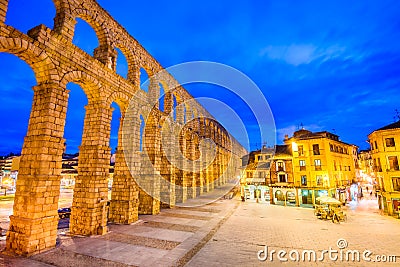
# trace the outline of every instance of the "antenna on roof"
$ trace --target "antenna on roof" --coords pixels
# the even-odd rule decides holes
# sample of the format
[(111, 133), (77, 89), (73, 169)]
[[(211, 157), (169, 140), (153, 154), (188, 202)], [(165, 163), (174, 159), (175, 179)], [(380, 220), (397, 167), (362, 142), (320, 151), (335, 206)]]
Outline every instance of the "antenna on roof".
[(400, 121), (400, 113), (397, 108), (396, 110), (395, 108), (395, 113), (394, 120), (395, 122)]
[(301, 121), (300, 126), (301, 130), (304, 130), (304, 126), (302, 122)]

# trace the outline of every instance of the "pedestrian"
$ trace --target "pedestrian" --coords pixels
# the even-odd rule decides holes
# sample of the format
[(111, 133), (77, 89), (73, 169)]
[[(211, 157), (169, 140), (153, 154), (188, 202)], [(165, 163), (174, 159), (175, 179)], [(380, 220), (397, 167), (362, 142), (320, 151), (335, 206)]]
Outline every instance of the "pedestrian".
[(373, 193), (371, 189), (370, 195), (370, 199), (372, 199), (372, 195)]
[(368, 185), (366, 188), (367, 192), (369, 192), (368, 189)]

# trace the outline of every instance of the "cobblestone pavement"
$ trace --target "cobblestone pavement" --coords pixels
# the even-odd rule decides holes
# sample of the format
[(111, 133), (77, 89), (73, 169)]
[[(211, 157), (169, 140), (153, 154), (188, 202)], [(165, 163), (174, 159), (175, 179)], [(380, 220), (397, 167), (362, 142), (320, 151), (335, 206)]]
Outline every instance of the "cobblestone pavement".
[[(30, 258), (12, 258), (4, 255), (0, 256), (0, 266), (147, 266), (315, 266), (331, 266), (335, 265), (362, 266), (387, 266), (396, 265), (361, 261), (347, 263), (329, 260), (329, 255), (325, 253), (325, 260), (313, 262), (280, 262), (275, 252), (273, 261), (260, 261), (257, 257), (257, 252), (268, 247), (268, 252), (284, 250), (288, 253), (296, 249), (300, 254), (300, 260), (304, 250), (315, 250), (318, 259), (323, 250), (338, 250), (337, 240), (344, 239), (348, 246), (341, 251), (356, 250), (362, 251), (367, 250), (372, 251), (371, 259), (378, 255), (400, 255), (400, 220), (380, 215), (374, 202), (366, 201), (359, 203), (350, 203), (347, 208), (348, 222), (339, 224), (317, 219), (313, 213), (314, 209), (276, 206), (263, 203), (241, 202), (239, 198), (219, 200), (208, 205), (199, 207), (184, 207), (164, 210), (157, 216), (140, 216), (140, 221), (132, 225), (110, 225), (110, 231), (107, 235), (91, 237), (72, 237), (60, 235), (60, 243), (57, 248)], [(266, 256), (262, 252), (260, 256)], [(400, 262), (399, 256), (396, 262)]]
[[(320, 220), (315, 217), (312, 209), (292, 207), (287, 207), (246, 202), (241, 204), (233, 214), (206, 245), (188, 262), (187, 266), (320, 266), (377, 266), (396, 265), (388, 263), (366, 262), (362, 260), (362, 253), (366, 250), (370, 250), (373, 254), (369, 257), (373, 260), (376, 255), (397, 255), (397, 265), (400, 261), (400, 219), (380, 215), (373, 201), (364, 201), (360, 203), (350, 203), (346, 209), (348, 217), (347, 222), (339, 224), (324, 220)], [(343, 239), (341, 245), (347, 243), (347, 247), (342, 248), (344, 261), (340, 261), (340, 253), (331, 255), (333, 260), (337, 254), (339, 257), (337, 261), (330, 260), (329, 255), (324, 254), (325, 261), (308, 262), (308, 254), (305, 254), (307, 262), (295, 262), (288, 257), (291, 250), (298, 250), (301, 259), (303, 250), (316, 250), (317, 259), (320, 257), (322, 250), (339, 250), (337, 243), (339, 239)], [(283, 250), (288, 253), (282, 258), (288, 258), (287, 262), (278, 261), (276, 252), (272, 262), (269, 257), (264, 261), (258, 260), (257, 251), (264, 250), (266, 245), (269, 252)], [(345, 261), (348, 250), (358, 250), (361, 254), (360, 262), (349, 262)], [(296, 259), (296, 253), (293, 251), (292, 258)], [(351, 260), (353, 254), (348, 254)], [(262, 252), (261, 257), (266, 256)]]

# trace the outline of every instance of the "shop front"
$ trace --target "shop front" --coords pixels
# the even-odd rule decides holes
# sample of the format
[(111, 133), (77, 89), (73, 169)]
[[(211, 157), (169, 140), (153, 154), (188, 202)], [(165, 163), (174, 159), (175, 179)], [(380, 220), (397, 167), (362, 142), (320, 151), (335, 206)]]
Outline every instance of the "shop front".
[(300, 206), (309, 207), (313, 207), (313, 190), (307, 189), (300, 189), (300, 197), (301, 195), (300, 202)]
[(298, 206), (297, 196), (296, 191), (296, 189), (292, 188), (273, 188), (273, 203), (277, 205), (288, 206)]
[(244, 187), (244, 192), (245, 200), (255, 200), (261, 202), (269, 203), (270, 201), (270, 194), (269, 187), (264, 185), (247, 185), (245, 186)]

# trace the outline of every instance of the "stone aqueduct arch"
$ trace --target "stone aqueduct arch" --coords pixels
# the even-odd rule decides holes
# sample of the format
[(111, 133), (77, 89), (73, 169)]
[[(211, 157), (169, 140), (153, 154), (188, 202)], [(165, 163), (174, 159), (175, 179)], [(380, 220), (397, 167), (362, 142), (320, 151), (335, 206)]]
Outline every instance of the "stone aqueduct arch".
[[(64, 145), (64, 130), (69, 92), (65, 86), (71, 82), (79, 84), (84, 91), (88, 99), (79, 158), (78, 175), (75, 186), (70, 224), (70, 233), (78, 235), (93, 235), (107, 233), (107, 219), (116, 223), (129, 224), (138, 219), (138, 214), (157, 214), (161, 205), (169, 207), (209, 191), (226, 182), (228, 178), (237, 175), (236, 169), (240, 164), (240, 158), (246, 151), (202, 106), (192, 99), (191, 95), (170, 75), (165, 71), (160, 75), (153, 75), (163, 70), (162, 66), (102, 8), (93, 0), (53, 0), (56, 10), (53, 30), (41, 24), (25, 34), (4, 23), (9, 0), (0, 0), (0, 51), (14, 54), (28, 64), (35, 74), (37, 85), (33, 86), (34, 98), (27, 132), (23, 146), (13, 212), (10, 218), (10, 227), (7, 233), (6, 250), (14, 254), (28, 255), (41, 252), (55, 246), (57, 234), (58, 213), (57, 215), (61, 170), (61, 162)], [(117, 152), (109, 218), (106, 213), (107, 191), (106, 179), (109, 171), (110, 149), (109, 145), (112, 102), (119, 104), (122, 115)], [(91, 25), (96, 32), (99, 42), (93, 57), (72, 44), (77, 17), (83, 19)], [(139, 153), (141, 107), (158, 100), (160, 82), (165, 90), (164, 113), (155, 106), (146, 120), (144, 146), (152, 166), (148, 166), (142, 160), (143, 153)], [(150, 185), (153, 191), (151, 196), (139, 188), (135, 180), (135, 175), (154, 177), (161, 174), (160, 184)], [(117, 54), (115, 48), (119, 48), (127, 59), (128, 73), (126, 79), (115, 72)], [(166, 155), (179, 146), (184, 157), (196, 161), (186, 161), (180, 157), (176, 158), (185, 168), (173, 165)], [(140, 68), (144, 68), (151, 78), (148, 93), (140, 89)], [(199, 146), (215, 151), (215, 155), (200, 154)], [(167, 132), (166, 141), (161, 142), (160, 128)], [(128, 135), (123, 132), (122, 120), (131, 131)], [(128, 143), (122, 145), (123, 133)], [(130, 102), (133, 95), (138, 96), (134, 102)], [(171, 115), (176, 101), (175, 115)], [(164, 202), (152, 197), (158, 195)], [(215, 143), (200, 141), (210, 139)], [(125, 153), (124, 148), (135, 153)], [(130, 107), (134, 112), (127, 112)], [(212, 163), (204, 166), (211, 159)]]

